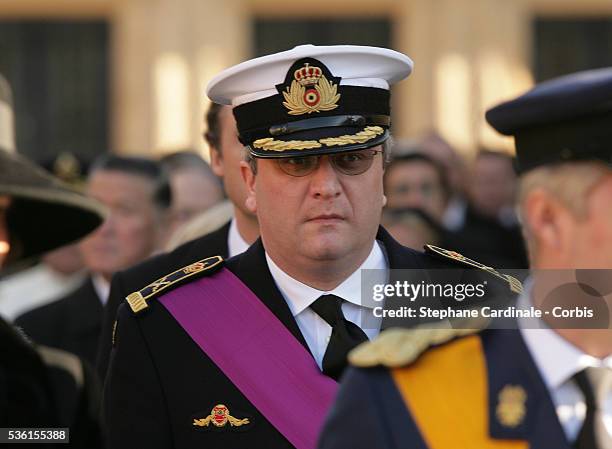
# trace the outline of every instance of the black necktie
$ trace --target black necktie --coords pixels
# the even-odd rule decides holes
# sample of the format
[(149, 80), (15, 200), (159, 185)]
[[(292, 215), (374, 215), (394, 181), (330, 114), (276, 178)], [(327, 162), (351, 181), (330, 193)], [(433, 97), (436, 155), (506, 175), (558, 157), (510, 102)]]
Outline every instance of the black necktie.
[(347, 364), (347, 355), (349, 351), (359, 344), (368, 340), (367, 336), (360, 327), (345, 319), (341, 309), (343, 299), (333, 295), (322, 295), (309, 307), (332, 327), (332, 333), (324, 356), (322, 365), (323, 373), (337, 380), (338, 380)]
[(605, 449), (612, 448), (612, 439), (605, 426), (603, 420), (603, 405), (612, 385), (612, 371), (604, 367), (598, 368), (587, 368), (574, 375), (573, 379), (583, 394), (586, 407), (586, 415), (582, 427), (574, 444), (574, 448), (579, 449)]
[(574, 380), (583, 394), (586, 406), (586, 415), (582, 426), (574, 445), (574, 449), (597, 449), (595, 434), (595, 424), (594, 419), (597, 406), (594, 395), (593, 388), (585, 370), (582, 370), (574, 375)]

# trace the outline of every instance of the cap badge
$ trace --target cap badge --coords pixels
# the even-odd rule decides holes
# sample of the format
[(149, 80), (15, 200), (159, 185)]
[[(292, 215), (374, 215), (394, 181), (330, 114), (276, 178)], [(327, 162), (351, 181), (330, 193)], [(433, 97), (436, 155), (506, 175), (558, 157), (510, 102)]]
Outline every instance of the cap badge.
[(222, 404), (216, 404), (213, 408), (208, 416), (200, 419), (194, 418), (193, 421), (193, 426), (200, 427), (209, 427), (210, 424), (218, 428), (224, 427), (229, 423), (231, 427), (238, 427), (250, 424), (250, 420), (246, 418), (241, 419), (231, 416), (228, 408)]
[(516, 385), (506, 385), (500, 392), (498, 396), (498, 403), (496, 409), (496, 415), (499, 422), (505, 427), (514, 428), (520, 425), (524, 419), (526, 414), (526, 406), (527, 394), (523, 387)]
[(289, 115), (295, 115), (310, 114), (314, 112), (329, 111), (338, 107), (338, 102), (341, 95), (337, 93), (338, 86), (332, 81), (328, 80), (320, 67), (316, 66), (311, 66), (309, 62), (305, 62), (304, 65), (293, 72), (293, 79), (289, 87), (281, 92), (285, 100), (283, 104), (289, 111)]

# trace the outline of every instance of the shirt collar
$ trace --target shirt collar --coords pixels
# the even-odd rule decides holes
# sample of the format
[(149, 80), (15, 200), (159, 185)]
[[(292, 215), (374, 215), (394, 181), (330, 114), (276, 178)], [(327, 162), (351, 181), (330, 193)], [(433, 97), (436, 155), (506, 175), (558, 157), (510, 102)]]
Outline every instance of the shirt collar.
[(91, 278), (92, 283), (95, 291), (102, 305), (106, 305), (110, 291), (110, 284), (102, 275), (98, 274), (92, 273)]
[[(538, 329), (519, 320), (520, 331), (528, 349), (536, 364), (547, 386), (551, 389), (557, 389), (577, 373), (588, 367), (606, 366), (612, 369), (612, 356), (600, 359), (587, 354), (566, 340), (543, 321), (538, 319)], [(524, 293), (518, 299), (518, 307), (530, 307), (532, 303), (531, 296), (533, 281), (529, 278), (525, 283)]]
[(236, 223), (236, 219), (234, 217), (231, 221), (229, 230), (228, 235), (228, 249), (230, 257), (240, 254), (244, 252), (249, 248), (249, 244), (244, 240), (240, 234)]
[(317, 299), (323, 295), (332, 294), (356, 305), (371, 308), (375, 306), (374, 304), (362, 304), (361, 297), (361, 269), (375, 269), (386, 270), (389, 265), (379, 244), (376, 240), (373, 245), (371, 252), (363, 263), (343, 282), (331, 291), (322, 291), (309, 286), (293, 278), (280, 269), (274, 262), (267, 253), (265, 254), (270, 272), (277, 286), (287, 302), (294, 317), (306, 309)]

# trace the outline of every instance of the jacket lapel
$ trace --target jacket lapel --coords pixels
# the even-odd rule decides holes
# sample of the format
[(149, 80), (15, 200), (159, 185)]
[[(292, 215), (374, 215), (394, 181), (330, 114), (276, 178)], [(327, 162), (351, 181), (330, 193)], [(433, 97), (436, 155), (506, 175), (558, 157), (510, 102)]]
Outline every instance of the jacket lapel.
[(70, 335), (83, 335), (92, 334), (96, 335), (100, 332), (103, 311), (103, 307), (100, 299), (94, 287), (91, 276), (88, 276), (82, 285), (70, 295), (68, 299), (70, 303), (68, 309), (73, 316), (66, 322), (70, 327)]
[(229, 232), (231, 221), (230, 221), (217, 230), (210, 234), (211, 238), (211, 244), (212, 252), (220, 255), (225, 258), (229, 256), (228, 240)]
[(488, 388), (489, 398), (489, 429), (491, 437), (495, 439), (515, 439), (528, 440), (530, 449), (570, 449), (547, 388), (518, 330), (488, 330), (482, 333), (482, 340), (487, 362), (489, 384)]

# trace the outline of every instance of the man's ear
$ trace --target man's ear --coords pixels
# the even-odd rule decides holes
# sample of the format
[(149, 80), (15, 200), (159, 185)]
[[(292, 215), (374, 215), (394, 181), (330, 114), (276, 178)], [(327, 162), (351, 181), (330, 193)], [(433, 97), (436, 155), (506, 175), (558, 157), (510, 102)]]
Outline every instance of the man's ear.
[(213, 172), (217, 177), (223, 178), (225, 173), (224, 170), (224, 161), (220, 149), (210, 146), (210, 165)]
[(525, 200), (524, 213), (524, 219), (535, 240), (538, 247), (555, 248), (557, 251), (567, 244), (568, 230), (571, 225), (572, 218), (571, 214), (564, 205), (546, 191), (542, 189), (536, 189), (528, 194)]
[(245, 161), (241, 161), (240, 166), (241, 174), (245, 183), (247, 192), (247, 196), (245, 200), (245, 206), (251, 213), (255, 214), (257, 210), (255, 187), (256, 181), (256, 176), (253, 172), (250, 165)]

